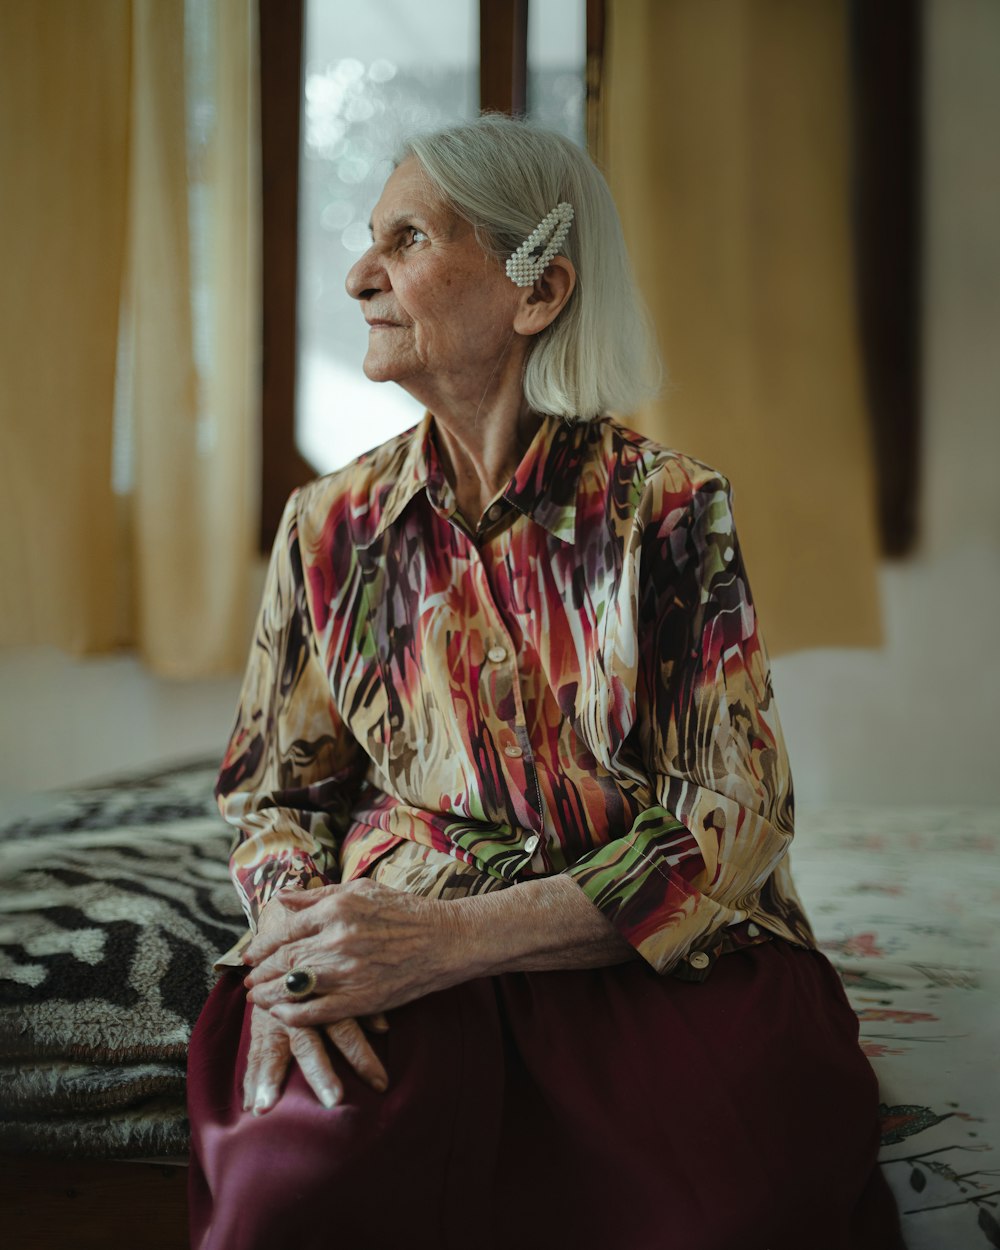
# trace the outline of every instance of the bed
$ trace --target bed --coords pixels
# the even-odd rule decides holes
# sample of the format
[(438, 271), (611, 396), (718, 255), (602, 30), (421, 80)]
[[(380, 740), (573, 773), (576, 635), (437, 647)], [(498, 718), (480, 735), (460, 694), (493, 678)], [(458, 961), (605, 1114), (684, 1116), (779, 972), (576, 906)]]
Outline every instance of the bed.
[[(122, 1244), (155, 1250), (185, 1247), (184, 1174), (187, 1131), (183, 1106), (185, 1049), (192, 1025), (214, 978), (211, 961), (244, 931), (242, 917), (225, 870), (228, 836), (211, 799), (215, 761), (196, 761), (136, 777), (35, 797), (7, 807), (0, 823), (0, 1197), (17, 1250)], [(879, 1077), (882, 1101), (882, 1166), (897, 1197), (909, 1250), (977, 1250), (1000, 1246), (1000, 1086), (997, 1081), (1000, 888), (1000, 812), (993, 809), (864, 808), (840, 805), (800, 808), (793, 869), (821, 945), (837, 968), (860, 1020), (862, 1044)]]

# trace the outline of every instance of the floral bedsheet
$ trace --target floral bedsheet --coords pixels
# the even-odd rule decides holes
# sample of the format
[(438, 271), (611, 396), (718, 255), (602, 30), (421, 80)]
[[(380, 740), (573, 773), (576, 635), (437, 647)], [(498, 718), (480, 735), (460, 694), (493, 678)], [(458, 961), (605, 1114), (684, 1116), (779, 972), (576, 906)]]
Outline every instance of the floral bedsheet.
[(883, 1108), (882, 1166), (897, 1198), (908, 1250), (979, 1250), (1000, 1246), (1000, 849), (1000, 810), (981, 808), (876, 808), (839, 805), (799, 809), (792, 869), (822, 948), (837, 968), (861, 1023), (861, 1042), (879, 1078)]

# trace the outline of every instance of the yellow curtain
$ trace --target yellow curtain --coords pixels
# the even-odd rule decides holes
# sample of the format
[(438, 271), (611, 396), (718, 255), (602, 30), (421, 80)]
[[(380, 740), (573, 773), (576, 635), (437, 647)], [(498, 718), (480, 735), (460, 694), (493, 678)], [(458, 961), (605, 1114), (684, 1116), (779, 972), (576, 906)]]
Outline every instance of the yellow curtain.
[(875, 490), (857, 337), (849, 228), (849, 105), (845, 6), (833, 0), (608, 0), (602, 157), (620, 210), (640, 285), (653, 316), (670, 379), (663, 396), (636, 416), (644, 432), (720, 468), (733, 482), (736, 515), (761, 621), (771, 654), (818, 646), (871, 646), (881, 644)]
[(4, 503), (4, 523), (0, 530), (0, 623), (4, 641), (51, 642), (75, 651), (112, 647), (123, 636), (117, 597), (116, 510), (111, 478), (112, 434), (119, 299), (125, 255), (127, 208), (128, 88), (130, 73), (130, 16), (127, 2), (83, 5), (67, 0), (40, 4), (18, 0), (0, 6), (0, 253), (3, 275), (0, 298), (0, 488)]
[(0, 317), (1, 431), (0, 476), (9, 510), (0, 538), (0, 637), (4, 643), (51, 643), (81, 654), (133, 645), (158, 674), (189, 677), (237, 669), (244, 659), (254, 555), (259, 220), (255, 6), (236, 0), (187, 7), (183, 0), (12, 0), (0, 8), (0, 243), (7, 275)]

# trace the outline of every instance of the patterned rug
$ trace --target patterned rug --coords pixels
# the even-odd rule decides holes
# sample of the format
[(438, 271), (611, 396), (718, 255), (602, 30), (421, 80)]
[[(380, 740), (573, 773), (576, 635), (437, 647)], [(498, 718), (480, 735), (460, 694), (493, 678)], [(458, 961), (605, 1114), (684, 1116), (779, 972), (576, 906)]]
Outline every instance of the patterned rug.
[(183, 1111), (185, 1054), (190, 1031), (214, 980), (211, 963), (246, 927), (226, 870), (228, 835), (212, 800), (215, 765), (201, 762), (137, 779), (47, 796), (40, 810), (3, 821), (0, 834), (0, 1148), (106, 1157), (169, 1156), (186, 1154), (187, 1128)]

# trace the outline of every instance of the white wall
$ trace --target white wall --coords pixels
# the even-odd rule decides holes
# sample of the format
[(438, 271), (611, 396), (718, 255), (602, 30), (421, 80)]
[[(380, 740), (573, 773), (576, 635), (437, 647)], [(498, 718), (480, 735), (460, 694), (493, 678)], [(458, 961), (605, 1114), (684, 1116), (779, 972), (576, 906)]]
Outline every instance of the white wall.
[(885, 802), (994, 802), (1000, 799), (997, 718), (1000, 707), (1000, 486), (1000, 170), (995, 139), (1000, 130), (1000, 6), (993, 0), (932, 0), (926, 5), (924, 394), (925, 448), (922, 493), (922, 537), (916, 557), (883, 565), (881, 580), (887, 645), (879, 651), (816, 651), (778, 658), (773, 665), (776, 692), (801, 799)]
[[(1000, 5), (993, 0), (929, 0), (927, 51), (925, 418), (922, 539), (917, 556), (881, 570), (887, 645), (876, 651), (812, 651), (775, 659), (774, 680), (800, 801), (983, 804), (1000, 800), (1000, 762), (996, 757), (1000, 670), (996, 649), (1000, 616), (1000, 288), (1000, 167), (994, 146), (1000, 129), (1000, 78), (995, 69), (1000, 40)], [(236, 707), (237, 680), (169, 684), (151, 678), (129, 656), (77, 661), (40, 649), (0, 653), (0, 793), (43, 788), (158, 762), (221, 752)]]

